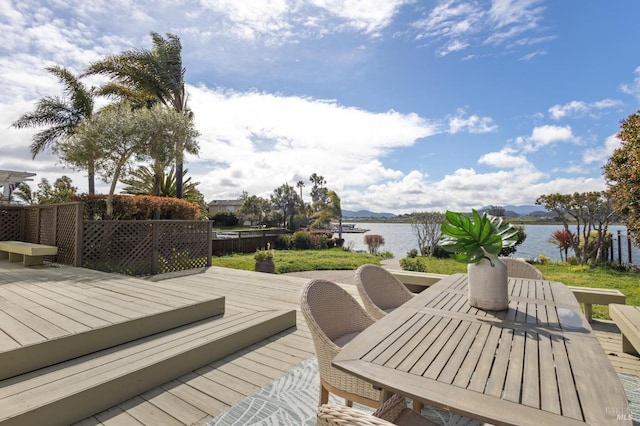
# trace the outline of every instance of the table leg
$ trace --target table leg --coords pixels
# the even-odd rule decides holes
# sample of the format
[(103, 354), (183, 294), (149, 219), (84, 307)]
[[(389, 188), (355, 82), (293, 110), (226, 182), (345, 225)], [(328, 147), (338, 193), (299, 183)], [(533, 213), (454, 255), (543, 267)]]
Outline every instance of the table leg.
[(393, 396), (393, 393), (386, 389), (381, 389), (380, 394), (380, 405), (381, 405)]

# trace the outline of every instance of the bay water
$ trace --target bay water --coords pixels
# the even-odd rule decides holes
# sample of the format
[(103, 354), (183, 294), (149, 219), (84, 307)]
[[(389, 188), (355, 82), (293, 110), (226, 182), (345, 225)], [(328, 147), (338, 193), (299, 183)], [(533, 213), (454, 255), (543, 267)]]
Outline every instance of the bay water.
[[(370, 234), (377, 234), (383, 236), (385, 243), (379, 250), (384, 251), (391, 251), (396, 259), (404, 258), (409, 250), (418, 248), (417, 240), (412, 231), (411, 225), (406, 223), (358, 223), (355, 227), (368, 229), (367, 233), (342, 233), (345, 240), (345, 247), (349, 247), (355, 251), (367, 251), (367, 246), (364, 240), (364, 236)], [(524, 225), (527, 237), (523, 243), (518, 247), (514, 257), (529, 259), (537, 258), (540, 254), (550, 257), (552, 261), (560, 261), (560, 253), (557, 247), (548, 241), (556, 230), (564, 229), (562, 225), (529, 225)], [(614, 238), (614, 260), (618, 261), (617, 234), (621, 230), (621, 256), (623, 265), (628, 263), (628, 255), (626, 235), (627, 231), (625, 226), (615, 225), (608, 227)], [(636, 264), (640, 263), (640, 251), (638, 247), (632, 246), (631, 254), (632, 262)], [(573, 256), (573, 252), (569, 249), (569, 256)], [(574, 226), (569, 228), (573, 230)]]

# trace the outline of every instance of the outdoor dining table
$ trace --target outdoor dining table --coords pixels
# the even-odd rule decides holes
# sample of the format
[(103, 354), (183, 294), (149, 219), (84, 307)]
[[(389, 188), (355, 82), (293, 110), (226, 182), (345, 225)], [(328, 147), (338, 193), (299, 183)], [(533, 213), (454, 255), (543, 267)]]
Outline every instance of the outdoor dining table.
[(383, 399), (391, 393), (398, 393), (431, 406), (494, 424), (518, 425), (631, 424), (631, 415), (623, 386), (581, 310), (572, 292), (563, 283), (540, 280), (509, 278), (509, 310), (489, 312), (472, 308), (467, 301), (467, 274), (455, 274), (441, 280), (370, 326), (345, 346), (333, 360), (333, 366), (363, 379), (382, 389)]

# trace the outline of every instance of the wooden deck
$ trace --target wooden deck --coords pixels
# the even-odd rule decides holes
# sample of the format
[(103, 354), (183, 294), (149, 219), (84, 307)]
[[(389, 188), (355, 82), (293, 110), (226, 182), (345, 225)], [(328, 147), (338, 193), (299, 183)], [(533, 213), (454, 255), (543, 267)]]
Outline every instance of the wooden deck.
[[(72, 267), (25, 267), (0, 261), (0, 332), (10, 318), (14, 327), (27, 318), (16, 321), (16, 308), (21, 307), (33, 313), (25, 314), (37, 327), (39, 337), (31, 335), (31, 339), (55, 339), (61, 335), (85, 331), (87, 327), (100, 327), (104, 322), (122, 320), (134, 312), (145, 312), (171, 303), (173, 307), (199, 303), (225, 297), (225, 315), (253, 311), (298, 309), (299, 291), (308, 279), (282, 275), (264, 274), (213, 267), (188, 274), (177, 273), (146, 281)], [(295, 328), (289, 329), (142, 393), (77, 423), (83, 425), (180, 425), (203, 424), (314, 354), (313, 343), (303, 316), (298, 313)], [(614, 323), (596, 320), (592, 325), (596, 329), (601, 343), (616, 371), (640, 376), (640, 359), (621, 352), (621, 340)], [(357, 298), (356, 286), (345, 284), (344, 288)], [(134, 290), (142, 301), (139, 305), (132, 300)], [(0, 350), (6, 342), (7, 338), (0, 340)], [(24, 345), (33, 342), (25, 338)], [(63, 284), (70, 287), (63, 291)]]

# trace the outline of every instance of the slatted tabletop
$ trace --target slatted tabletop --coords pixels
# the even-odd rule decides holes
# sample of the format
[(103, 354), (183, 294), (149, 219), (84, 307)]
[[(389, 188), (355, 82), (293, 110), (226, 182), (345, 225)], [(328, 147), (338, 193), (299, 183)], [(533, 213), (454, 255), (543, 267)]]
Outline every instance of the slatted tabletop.
[(561, 283), (511, 278), (509, 282), (510, 302), (508, 311), (486, 312), (470, 307), (467, 302), (467, 275), (456, 274), (442, 280), (371, 326), (344, 348), (334, 360), (334, 366), (371, 382), (381, 388), (417, 399), (427, 404), (496, 424), (631, 424), (627, 400), (619, 379), (570, 290)]

